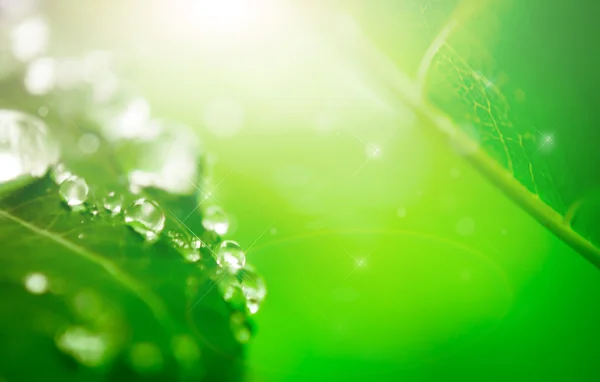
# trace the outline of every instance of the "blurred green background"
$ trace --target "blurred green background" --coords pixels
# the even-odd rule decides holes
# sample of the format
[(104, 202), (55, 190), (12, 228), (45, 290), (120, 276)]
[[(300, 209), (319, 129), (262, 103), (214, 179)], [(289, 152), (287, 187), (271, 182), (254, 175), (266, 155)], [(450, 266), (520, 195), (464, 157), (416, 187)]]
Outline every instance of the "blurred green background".
[[(445, 19), (458, 4), (452, 1), (263, 1), (252, 29), (244, 30), (247, 15), (233, 11), (240, 1), (225, 1), (219, 11), (225, 20), (189, 18), (189, 1), (137, 1), (75, 2), (49, 1), (46, 8), (54, 21), (54, 37), (64, 52), (93, 48), (116, 49), (129, 57), (129, 79), (143, 89), (156, 114), (183, 121), (197, 129), (211, 158), (211, 196), (229, 213), (233, 227), (229, 234), (248, 249), (248, 258), (261, 272), (269, 285), (268, 299), (256, 318), (258, 333), (246, 349), (247, 381), (351, 380), (464, 381), (599, 381), (596, 349), (600, 340), (600, 272), (507, 199), (406, 109), (400, 100), (383, 90), (390, 79), (369, 70), (368, 58), (344, 49), (342, 42), (360, 32), (403, 71), (414, 77), (418, 62), (437, 31), (426, 19)], [(521, 89), (526, 98), (529, 118), (542, 133), (553, 135), (553, 146), (539, 152), (552, 165), (570, 169), (558, 185), (569, 201), (595, 193), (600, 182), (596, 98), (600, 57), (596, 19), (598, 5), (582, 0), (565, 3), (530, 0), (508, 4), (492, 23), (482, 23), (478, 36), (495, 59), (496, 71), (485, 76)]]

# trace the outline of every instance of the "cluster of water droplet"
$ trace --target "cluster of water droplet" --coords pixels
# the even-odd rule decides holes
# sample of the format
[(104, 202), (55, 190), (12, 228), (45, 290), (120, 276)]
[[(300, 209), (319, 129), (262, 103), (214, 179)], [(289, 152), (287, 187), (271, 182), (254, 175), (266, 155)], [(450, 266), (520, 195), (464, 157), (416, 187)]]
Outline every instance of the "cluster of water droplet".
[[(32, 97), (54, 97), (52, 107), (42, 104), (35, 116), (12, 110), (0, 110), (0, 185), (25, 177), (41, 177), (48, 172), (58, 188), (58, 194), (66, 207), (79, 213), (121, 220), (148, 242), (153, 243), (163, 238), (188, 262), (204, 270), (212, 266), (215, 274), (214, 281), (223, 297), (231, 306), (230, 326), (235, 338), (241, 343), (247, 343), (252, 335), (248, 317), (258, 311), (266, 295), (265, 282), (246, 261), (245, 253), (236, 242), (219, 238), (228, 233), (230, 226), (228, 217), (220, 207), (210, 203), (210, 194), (203, 194), (198, 188), (198, 165), (202, 152), (194, 132), (187, 126), (153, 117), (149, 104), (144, 98), (130, 91), (130, 87), (115, 74), (113, 57), (109, 52), (95, 51), (79, 57), (53, 57), (48, 54), (50, 31), (46, 18), (34, 9), (13, 17), (9, 8), (0, 1), (0, 22), (8, 15), (11, 32), (8, 38), (0, 33), (0, 44), (9, 47), (8, 51), (0, 49), (0, 78), (23, 72), (22, 85)], [(71, 306), (84, 323), (65, 327), (55, 336), (56, 347), (86, 367), (98, 367), (108, 364), (126, 344), (115, 327), (125, 323), (98, 293), (86, 291), (75, 294)], [(97, 152), (101, 139), (111, 143), (118, 165), (126, 171), (129, 188), (134, 195), (112, 191), (96, 191), (86, 180), (59, 161), (60, 151), (43, 119), (53, 112), (70, 118), (81, 113), (99, 130), (82, 134), (76, 145), (82, 155), (92, 155)], [(173, 194), (186, 195), (200, 191), (203, 216), (202, 225), (209, 235), (206, 241), (180, 226), (165, 233), (166, 217), (159, 203), (139, 195), (145, 188), (156, 188)], [(127, 358), (133, 369), (142, 374), (154, 372), (164, 366), (163, 354), (158, 346), (149, 342), (135, 342), (128, 347)], [(187, 335), (174, 337), (171, 346), (172, 354), (183, 368), (198, 363), (200, 351), (195, 341)], [(32, 294), (43, 295), (59, 285), (42, 272), (27, 274), (23, 282), (26, 289)]]

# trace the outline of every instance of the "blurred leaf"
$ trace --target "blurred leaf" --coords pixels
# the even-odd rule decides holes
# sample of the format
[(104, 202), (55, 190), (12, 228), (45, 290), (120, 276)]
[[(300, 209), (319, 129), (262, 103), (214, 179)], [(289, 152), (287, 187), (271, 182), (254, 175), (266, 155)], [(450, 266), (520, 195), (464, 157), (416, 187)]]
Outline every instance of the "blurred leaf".
[[(556, 179), (568, 179), (568, 169), (554, 163), (550, 166), (545, 153), (552, 150), (554, 145), (553, 136), (545, 133), (531, 123), (523, 106), (525, 96), (521, 90), (508, 82), (508, 78), (496, 68), (493, 55), (488, 52), (487, 48), (493, 46), (500, 21), (515, 4), (511, 2), (489, 1), (485, 2), (461, 1), (443, 24), (437, 23), (437, 34), (424, 56), (418, 69), (418, 82), (425, 97), (446, 114), (450, 119), (437, 115), (433, 107), (425, 106), (427, 115), (448, 135), (451, 143), (456, 149), (544, 225), (596, 265), (600, 267), (600, 250), (591, 242), (595, 227), (593, 220), (587, 220), (585, 224), (571, 224), (582, 202), (572, 199), (566, 190), (558, 186)], [(428, 12), (437, 9), (433, 3), (423, 10), (426, 17)]]

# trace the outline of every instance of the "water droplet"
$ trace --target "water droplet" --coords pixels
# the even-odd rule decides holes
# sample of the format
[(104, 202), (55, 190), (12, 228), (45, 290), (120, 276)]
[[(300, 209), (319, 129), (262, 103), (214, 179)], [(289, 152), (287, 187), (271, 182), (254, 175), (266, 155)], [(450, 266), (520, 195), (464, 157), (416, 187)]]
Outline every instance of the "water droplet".
[(141, 342), (133, 345), (129, 352), (129, 360), (132, 367), (135, 371), (142, 374), (153, 373), (160, 371), (163, 365), (163, 357), (159, 348), (154, 344), (150, 342)]
[(41, 177), (46, 173), (49, 167), (57, 162), (59, 155), (59, 149), (49, 134), (46, 124), (37, 118), (17, 111), (9, 110), (0, 110), (0, 183), (11, 181), (24, 176)]
[(34, 16), (23, 21), (12, 29), (11, 34), (11, 49), (14, 56), (20, 61), (25, 62), (30, 60), (40, 54), (44, 53), (48, 45), (49, 39), (49, 28), (45, 19), (40, 16)]
[(267, 293), (266, 286), (263, 278), (251, 267), (246, 267), (239, 272), (241, 288), (246, 300), (246, 306), (250, 314), (255, 314), (259, 309)]
[(79, 240), (80, 239), (82, 239), (86, 236), (82, 233), (78, 235)]
[(278, 231), (276, 231), (278, 230), (274, 227), (270, 229), (270, 233), (273, 235), (276, 235)]
[(85, 328), (80, 326), (74, 326), (68, 328), (61, 334), (57, 337), (56, 342), (57, 347), (62, 351), (70, 355), (83, 365), (90, 367), (96, 367), (108, 362), (108, 345), (106, 337), (101, 334), (92, 332)]
[(214, 134), (221, 137), (229, 137), (233, 136), (243, 127), (245, 114), (243, 106), (235, 100), (226, 98), (216, 98), (208, 103), (204, 110), (203, 120), (207, 129)]
[(62, 182), (59, 189), (59, 193), (64, 202), (71, 207), (77, 207), (83, 205), (87, 200), (89, 192), (89, 188), (87, 184), (84, 179), (76, 176), (72, 176)]
[(95, 153), (99, 149), (100, 142), (98, 138), (95, 134), (89, 133), (85, 133), (79, 138), (78, 142), (78, 146), (81, 152), (88, 155)]
[(49, 285), (47, 277), (44, 274), (36, 272), (37, 273), (32, 273), (26, 276), (24, 281), (25, 287), (30, 293), (35, 294), (43, 294), (47, 292)]
[(220, 235), (226, 234), (229, 228), (229, 223), (228, 218), (224, 211), (220, 207), (215, 205), (216, 206), (211, 206), (206, 209), (202, 221), (203, 227), (207, 230), (212, 231)]
[(62, 163), (59, 163), (52, 167), (51, 172), (51, 177), (57, 185), (61, 185), (64, 181), (73, 175), (70, 170), (66, 167), (66, 165)]
[(191, 237), (187, 232), (173, 231), (169, 231), (167, 235), (171, 242), (174, 248), (183, 256), (186, 261), (191, 262), (196, 262), (201, 259), (201, 255), (199, 250), (202, 245), (201, 239), (195, 237)]
[(405, 218), (407, 215), (407, 209), (402, 207), (397, 210), (397, 216), (401, 218)]
[(182, 366), (187, 367), (191, 367), (199, 361), (200, 357), (200, 350), (193, 338), (187, 335), (178, 335), (172, 339), (171, 344), (172, 351), (175, 358)]
[(233, 312), (230, 318), (230, 327), (236, 340), (241, 343), (245, 344), (250, 340), (251, 334), (250, 330), (247, 324), (245, 315), (241, 312)]
[(103, 207), (113, 215), (117, 215), (122, 212), (123, 204), (123, 196), (114, 192), (109, 192), (103, 199)]
[(229, 302), (241, 307), (245, 305), (245, 298), (242, 291), (240, 282), (236, 274), (231, 273), (224, 271), (220, 271), (222, 272), (218, 272), (214, 279), (221, 295), (225, 301)]
[(216, 254), (216, 261), (219, 266), (224, 269), (232, 273), (234, 273), (245, 266), (246, 259), (244, 253), (237, 242), (229, 240), (226, 240), (221, 243), (218, 250)]
[(468, 217), (464, 217), (466, 218), (461, 218), (456, 224), (456, 232), (463, 236), (472, 236), (475, 231), (475, 223), (473, 219)]
[(149, 241), (154, 241), (163, 230), (165, 223), (165, 216), (164, 214), (156, 202), (142, 198), (135, 201), (125, 212), (125, 221), (130, 227), (143, 236)]
[(32, 95), (46, 95), (54, 89), (56, 81), (56, 62), (53, 58), (47, 57), (43, 57), (35, 60), (28, 65), (24, 80), (25, 89)]

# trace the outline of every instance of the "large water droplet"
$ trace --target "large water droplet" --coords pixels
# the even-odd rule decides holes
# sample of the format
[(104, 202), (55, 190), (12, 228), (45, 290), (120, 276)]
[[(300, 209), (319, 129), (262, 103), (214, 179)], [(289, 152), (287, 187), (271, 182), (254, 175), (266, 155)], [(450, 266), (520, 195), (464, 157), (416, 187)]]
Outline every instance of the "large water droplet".
[(67, 328), (62, 334), (57, 337), (56, 342), (57, 347), (62, 351), (70, 355), (83, 365), (90, 367), (96, 367), (105, 363), (108, 359), (108, 346), (107, 339), (104, 335), (92, 332), (85, 328), (77, 326)]
[(83, 205), (87, 200), (89, 192), (89, 188), (87, 184), (84, 179), (76, 176), (71, 176), (62, 183), (59, 189), (59, 193), (64, 202), (71, 207), (77, 207)]
[(59, 149), (50, 136), (46, 124), (36, 117), (16, 111), (0, 109), (0, 183), (11, 181), (24, 176), (40, 177), (45, 174), (50, 166), (56, 163), (59, 157)]
[(216, 254), (216, 261), (219, 266), (224, 269), (232, 273), (234, 273), (245, 266), (246, 259), (244, 253), (237, 242), (229, 240), (226, 240), (221, 243)]
[(68, 169), (64, 163), (59, 163), (52, 167), (51, 172), (51, 177), (57, 185), (61, 185), (64, 181), (73, 175), (71, 171)]
[(212, 231), (220, 235), (226, 234), (229, 228), (229, 221), (227, 216), (223, 210), (219, 206), (211, 206), (206, 209), (202, 221), (203, 227), (207, 230)]
[(259, 309), (267, 293), (266, 285), (263, 278), (251, 267), (246, 267), (239, 272), (241, 288), (246, 300), (246, 306), (250, 314), (255, 314)]
[(129, 360), (133, 369), (139, 373), (145, 374), (148, 373), (154, 373), (161, 370), (163, 363), (163, 357), (159, 348), (155, 344), (148, 342), (141, 342), (133, 345), (129, 352)]
[(123, 196), (114, 192), (109, 192), (103, 199), (103, 207), (113, 215), (117, 215), (122, 211), (123, 205)]
[(164, 214), (156, 202), (142, 198), (135, 201), (125, 212), (125, 221), (130, 227), (143, 236), (149, 241), (154, 241), (162, 231), (164, 229), (165, 221), (165, 216)]

